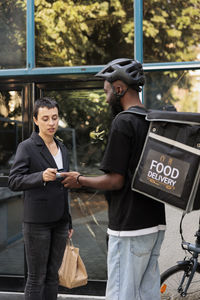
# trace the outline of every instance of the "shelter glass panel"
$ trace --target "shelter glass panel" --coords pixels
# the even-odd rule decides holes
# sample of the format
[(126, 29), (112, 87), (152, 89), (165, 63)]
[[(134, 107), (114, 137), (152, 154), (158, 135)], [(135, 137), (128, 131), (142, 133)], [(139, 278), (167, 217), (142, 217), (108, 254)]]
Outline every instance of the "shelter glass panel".
[(133, 0), (121, 0), (107, 1), (97, 0), (71, 1), (67, 0), (55, 1), (46, 1), (35, 0), (35, 22), (36, 44), (36, 66), (41, 67), (91, 65), (97, 65), (104, 64), (113, 59), (120, 57), (133, 57), (134, 49), (134, 34), (133, 11)]
[(1, 44), (0, 51), (0, 69), (21, 68), (26, 67), (26, 1), (18, 0), (2, 0), (0, 3), (0, 46)]
[(163, 108), (170, 109), (174, 109), (180, 112), (200, 112), (200, 92), (199, 88), (200, 80), (200, 74), (199, 70), (191, 71), (193, 70), (184, 70), (180, 71), (151, 72), (145, 73), (146, 81), (144, 88), (144, 103), (147, 108), (159, 109)]
[(144, 1), (143, 37), (144, 41), (144, 63), (163, 62), (197, 61), (200, 59), (200, 5), (199, 1), (185, 0), (174, 0), (170, 1), (166, 0), (151, 0), (149, 1)]
[[(13, 192), (7, 187), (0, 186), (0, 222), (1, 226), (0, 235), (0, 274), (7, 275), (24, 275), (24, 255), (21, 229), (23, 205), (22, 192)], [(7, 176), (11, 167), (17, 146), (22, 138), (22, 122), (21, 93), (14, 91), (4, 92), (0, 90), (0, 176)]]
[[(105, 148), (108, 130), (110, 126), (110, 116), (103, 89), (96, 89), (86, 90), (82, 89), (80, 90), (44, 91), (44, 96), (54, 97), (58, 102), (60, 107), (60, 118), (59, 129), (57, 133), (69, 150), (71, 159), (70, 166), (70, 170), (77, 170), (82, 174), (93, 176), (99, 174), (103, 174), (99, 169), (103, 153)], [(88, 271), (89, 279), (102, 280), (106, 279), (107, 235), (107, 202), (103, 192), (83, 188), (80, 190), (71, 190), (70, 194), (72, 218), (74, 231), (73, 239), (73, 243), (80, 248), (80, 252)]]

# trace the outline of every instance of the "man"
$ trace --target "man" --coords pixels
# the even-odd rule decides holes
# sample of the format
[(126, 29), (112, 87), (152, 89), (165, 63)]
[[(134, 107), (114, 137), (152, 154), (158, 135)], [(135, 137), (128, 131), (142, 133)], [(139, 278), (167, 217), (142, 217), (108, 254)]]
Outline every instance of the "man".
[[(140, 156), (148, 129), (149, 125), (145, 118), (145, 110), (139, 98), (139, 93), (144, 83), (144, 76), (142, 66), (138, 61), (123, 58), (112, 61), (101, 71), (96, 76), (100, 77), (104, 79), (104, 88), (106, 95), (106, 101), (110, 105), (115, 116), (112, 124), (107, 147), (101, 164), (101, 168), (105, 173), (104, 175), (95, 177), (88, 177), (75, 172), (64, 173), (64, 186), (70, 188), (75, 188), (83, 186), (90, 187), (97, 189), (107, 190), (108, 210), (109, 217), (108, 232), (109, 236), (108, 257), (108, 279), (106, 291), (106, 300), (156, 300), (160, 299), (160, 277), (158, 263), (158, 258), (161, 245), (164, 237), (165, 221), (165, 216), (164, 205), (145, 196), (132, 191), (131, 186), (132, 177)], [(122, 111), (131, 109), (138, 112), (138, 114), (128, 113), (119, 113)]]

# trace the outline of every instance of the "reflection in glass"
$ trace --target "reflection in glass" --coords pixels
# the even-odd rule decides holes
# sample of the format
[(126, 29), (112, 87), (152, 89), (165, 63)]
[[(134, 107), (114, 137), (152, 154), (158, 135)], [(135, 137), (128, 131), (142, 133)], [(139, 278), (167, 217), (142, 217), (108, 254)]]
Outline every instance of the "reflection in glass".
[(104, 64), (113, 59), (120, 57), (133, 57), (134, 49), (134, 35), (133, 12), (133, 0), (118, 0), (110, 1), (94, 0), (75, 1), (63, 0), (59, 1), (35, 0), (35, 15), (36, 51), (36, 63), (37, 67), (90, 65)]
[[(103, 174), (99, 169), (100, 163), (105, 149), (107, 134), (110, 127), (110, 114), (105, 98), (104, 91), (100, 89), (94, 89), (90, 90), (44, 91), (45, 96), (53, 97), (58, 101), (60, 108), (60, 116), (59, 129), (57, 133), (69, 150), (71, 159), (70, 166), (70, 170), (77, 170), (83, 174), (92, 175)], [(87, 268), (88, 274), (90, 279), (106, 279), (107, 235), (107, 203), (102, 192), (98, 192), (88, 189), (70, 191), (72, 217), (73, 221), (74, 234), (73, 239), (74, 244), (80, 248), (81, 255)]]
[(167, 62), (194, 61), (200, 59), (200, 46), (199, 48), (200, 40), (200, 6), (198, 1), (184, 0), (171, 1), (163, 0), (150, 0), (148, 1), (143, 1), (144, 5), (143, 35), (144, 43), (144, 62)]
[(89, 279), (98, 280), (105, 280), (107, 275), (107, 267), (106, 263), (107, 255), (107, 236), (106, 234), (108, 221), (107, 216), (107, 204), (105, 200), (104, 194), (100, 193), (95, 194), (95, 192), (87, 191), (81, 191), (77, 192), (70, 192), (71, 200), (71, 208), (73, 223), (74, 233), (73, 237), (73, 241), (74, 245), (80, 248), (80, 253), (83, 260), (85, 264), (88, 274)]
[(11, 192), (8, 188), (4, 187), (0, 187), (0, 222), (1, 226), (0, 237), (0, 275), (24, 275), (24, 246), (22, 238), (21, 227), (22, 221), (23, 201), (21, 192)]
[(0, 51), (0, 69), (21, 68), (26, 67), (26, 1), (22, 0), (2, 0), (0, 4), (0, 46), (1, 44)]
[(111, 120), (109, 111), (108, 110), (108, 106), (105, 100), (105, 95), (103, 90), (99, 89), (93, 90), (74, 90), (54, 92), (55, 91), (45, 91), (45, 96), (49, 96), (54, 98), (58, 101), (60, 109), (60, 115), (59, 128), (57, 134), (63, 141), (66, 145), (69, 151), (71, 160), (71, 169), (75, 169), (82, 173), (95, 175), (101, 173), (98, 170), (105, 147), (107, 134), (109, 129)]
[(178, 111), (181, 112), (200, 112), (200, 104), (199, 100), (200, 96), (199, 86), (200, 80), (200, 74), (199, 70), (191, 71), (184, 70), (182, 71), (173, 71), (157, 72), (145, 73), (146, 81), (144, 89), (144, 103), (147, 108), (162, 109), (160, 108), (172, 106)]
[(0, 175), (8, 175), (10, 167), (12, 163), (15, 152), (18, 144), (22, 137), (22, 126), (21, 103), (21, 96), (19, 92), (13, 91), (7, 92), (0, 92)]
[[(24, 271), (24, 256), (22, 236), (21, 229), (23, 205), (22, 192), (12, 192), (8, 187), (0, 187), (0, 222), (1, 226), (0, 235), (0, 274), (12, 274), (23, 275)], [(0, 92), (0, 176), (7, 176), (13, 161), (16, 149), (18, 144), (21, 140), (22, 134), (21, 96), (19, 92), (13, 91), (7, 92)]]

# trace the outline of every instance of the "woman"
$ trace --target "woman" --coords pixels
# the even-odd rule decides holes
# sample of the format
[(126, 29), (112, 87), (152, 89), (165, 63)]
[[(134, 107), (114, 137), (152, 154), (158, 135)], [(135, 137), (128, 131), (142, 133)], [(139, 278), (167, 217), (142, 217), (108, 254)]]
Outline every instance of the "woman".
[(33, 119), (39, 130), (39, 133), (33, 132), (31, 137), (19, 144), (13, 165), (10, 171), (9, 180), (9, 186), (12, 191), (24, 191), (24, 215), (23, 230), (28, 272), (28, 276), (25, 289), (25, 300), (56, 300), (58, 291), (58, 270), (61, 264), (66, 244), (66, 239), (71, 237), (73, 232), (71, 218), (68, 205), (68, 191), (63, 185), (61, 180), (56, 179), (56, 173), (60, 170), (69, 170), (69, 164), (66, 146), (54, 137), (58, 127), (59, 115), (59, 108), (57, 102), (49, 98), (42, 98), (35, 102), (33, 113)]

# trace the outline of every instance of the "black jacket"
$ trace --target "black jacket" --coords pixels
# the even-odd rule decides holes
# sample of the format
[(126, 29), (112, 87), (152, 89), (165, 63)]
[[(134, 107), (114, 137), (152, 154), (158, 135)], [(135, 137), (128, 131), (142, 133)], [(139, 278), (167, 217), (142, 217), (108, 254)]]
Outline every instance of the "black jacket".
[[(58, 221), (62, 219), (70, 223), (71, 228), (71, 217), (69, 213), (68, 200), (68, 191), (59, 181), (53, 181), (44, 183), (42, 175), (44, 170), (48, 168), (57, 168), (55, 161), (52, 156), (41, 137), (34, 131), (31, 136), (31, 137), (19, 144), (17, 150), (13, 165), (10, 171), (8, 183), (10, 189), (14, 191), (24, 191), (24, 222), (39, 223), (45, 223)], [(61, 150), (63, 161), (63, 168), (68, 172), (69, 164), (67, 150), (63, 143), (56, 139), (55, 140)]]

